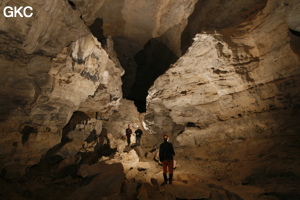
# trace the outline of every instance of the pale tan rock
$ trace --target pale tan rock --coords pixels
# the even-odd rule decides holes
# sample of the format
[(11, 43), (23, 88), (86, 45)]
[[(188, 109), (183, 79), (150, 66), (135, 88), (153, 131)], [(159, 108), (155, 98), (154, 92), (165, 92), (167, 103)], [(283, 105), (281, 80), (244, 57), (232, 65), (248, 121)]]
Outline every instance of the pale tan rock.
[(115, 139), (115, 138), (112, 134), (108, 134), (107, 136), (109, 140), (110, 148), (114, 149), (116, 148), (119, 153), (123, 152), (126, 146), (127, 146), (127, 142), (125, 140), (121, 139)]
[(93, 152), (95, 151), (95, 147), (96, 147), (98, 143), (97, 141), (93, 141), (89, 143), (85, 142), (84, 143), (82, 146), (82, 149), (81, 147), (80, 152)]
[[(42, 156), (52, 147), (60, 142), (62, 129), (68, 122), (74, 111), (81, 110), (94, 117), (98, 113), (98, 119), (88, 123), (84, 128), (89, 131), (96, 129), (98, 135), (102, 129), (101, 119), (107, 119), (112, 112), (119, 106), (119, 101), (122, 96), (120, 75), (124, 73), (121, 68), (116, 67), (100, 44), (87, 30), (78, 13), (72, 9), (68, 3), (58, 1), (43, 3), (39, 1), (33, 1), (29, 3), (37, 11), (33, 14), (37, 17), (28, 18), (26, 22), (10, 18), (1, 20), (1, 36), (0, 43), (11, 47), (7, 48), (1, 48), (1, 60), (0, 64), (1, 74), (1, 93), (0, 97), (1, 107), (0, 128), (3, 134), (3, 141), (14, 139), (15, 145), (20, 142), (9, 133), (20, 132), (21, 137), (22, 131), (31, 136), (30, 140), (35, 138), (38, 144), (40, 139), (42, 148), (30, 142), (33, 153), (28, 151), (23, 146), (29, 141), (23, 141), (24, 145), (17, 145), (21, 152), (23, 148), (22, 158), (28, 163), (24, 163), (24, 167), (36, 164)], [(17, 166), (20, 155), (14, 153), (10, 155), (1, 153), (1, 168), (7, 168), (15, 163), (7, 163), (6, 159), (14, 156)], [(4, 144), (6, 149), (11, 149), (11, 144)], [(12, 30), (18, 26), (21, 30), (17, 32)], [(25, 125), (29, 127), (27, 133), (24, 129)], [(26, 54), (40, 51), (35, 55)], [(11, 41), (9, 45), (7, 42), (7, 36)], [(7, 5), (7, 0), (0, 7)], [(19, 61), (11, 61), (15, 57)], [(15, 0), (9, 5), (15, 5)]]
[(150, 152), (146, 152), (145, 157), (145, 158), (150, 159), (154, 159), (154, 154)]
[[(25, 5), (33, 7), (33, 16), (28, 18), (9, 18), (3, 17), (0, 22), (1, 30), (5, 32), (13, 40), (22, 40), (22, 46), (18, 46), (26, 51), (26, 53), (30, 54), (34, 52), (42, 51), (48, 55), (55, 55), (61, 51), (66, 46), (70, 44), (70, 42), (75, 41), (82, 36), (88, 34), (88, 30), (82, 21), (78, 12), (73, 11), (67, 2), (51, 1), (44, 2), (39, 0), (29, 2), (20, 0), (22, 1), (10, 1), (12, 2), (5, 1), (0, 5), (2, 11), (6, 5), (13, 6)], [(59, 19), (60, 23), (56, 23)]]
[(137, 168), (142, 169), (150, 169), (151, 167), (149, 163), (147, 162), (139, 162), (137, 166)]
[(75, 131), (71, 131), (66, 134), (66, 136), (70, 139), (79, 139), (83, 141), (87, 138), (90, 133), (91, 132), (85, 131), (73, 130)]
[(104, 162), (109, 160), (111, 158), (104, 156), (102, 156), (99, 160), (99, 162)]
[(136, 168), (139, 162), (139, 158), (137, 154), (134, 150), (131, 150), (127, 153), (122, 153), (120, 154), (121, 158), (121, 161), (123, 165), (124, 171), (126, 171), (130, 169), (131, 168)]
[(73, 139), (72, 140), (72, 141), (67, 143), (63, 146), (54, 154), (59, 155), (62, 156), (60, 157), (66, 158), (70, 156), (75, 156), (80, 150), (84, 144), (84, 141), (80, 139), (75, 138)]
[(137, 125), (138, 125), (142, 128), (139, 116), (140, 116), (135, 105), (134, 106), (134, 102), (126, 99), (122, 99), (121, 101), (120, 99), (120, 105), (119, 109), (114, 112), (109, 119), (105, 126), (114, 137), (118, 138), (123, 137), (125, 142), (126, 140), (125, 141), (126, 134), (125, 136), (125, 131), (128, 126), (129, 123), (130, 125), (133, 133), (131, 138), (131, 142), (135, 144), (135, 136), (134, 132), (136, 129)]
[(128, 181), (131, 180), (135, 179), (138, 173), (138, 169), (136, 168), (134, 168), (130, 170), (126, 173), (126, 178)]
[(130, 169), (135, 168), (137, 168), (137, 166), (139, 162), (139, 158), (136, 152), (133, 149), (128, 152), (116, 153), (113, 159), (106, 161), (105, 163), (109, 164), (116, 163), (121, 163), (123, 165), (124, 171), (126, 174)]
[(193, 184), (197, 183), (201, 181), (200, 178), (189, 174), (178, 174), (177, 176), (177, 180), (187, 184)]
[(181, 55), (180, 45), (180, 36), (187, 23), (189, 15), (193, 12), (195, 0), (165, 1), (143, 1), (133, 2), (124, 0), (120, 1), (115, 0), (111, 1), (106, 0), (96, 1), (78, 0), (74, 2), (79, 10), (83, 18), (88, 25), (93, 24), (96, 18), (103, 19), (103, 26), (104, 34), (114, 37), (121, 35), (128, 38), (128, 40), (134, 40), (137, 44), (135, 51), (140, 50), (147, 41), (153, 38), (158, 38), (161, 42), (165, 44), (178, 55)]
[[(76, 126), (74, 131), (90, 132), (95, 131), (96, 134), (99, 135), (101, 134), (102, 128), (102, 124), (103, 124), (102, 120), (99, 120), (95, 118), (90, 118), (90, 119), (80, 122), (82, 123), (76, 124)], [(72, 130), (71, 132), (67, 133), (67, 135), (71, 134)]]
[(290, 28), (295, 31), (300, 31), (300, 16), (299, 12), (300, 8), (300, 3), (298, 1), (292, 0), (288, 2), (293, 5), (288, 7), (287, 16), (287, 21), (289, 28)]
[(161, 171), (160, 171), (156, 173), (152, 173), (154, 174), (150, 177), (153, 178), (156, 180), (157, 180), (159, 186), (160, 185), (164, 183), (163, 173), (162, 168), (161, 166)]
[[(299, 67), (299, 57), (293, 52), (288, 43), (289, 37), (286, 31), (287, 24), (283, 16), (282, 10), (284, 6), (277, 7), (277, 3), (270, 1), (265, 9), (265, 13), (271, 13), (274, 15), (261, 15), (253, 21), (253, 25), (247, 25), (251, 32), (243, 34), (244, 36), (227, 38), (218, 34), (199, 34), (194, 38), (194, 42), (186, 54), (177, 61), (165, 74), (158, 78), (150, 89), (147, 99), (148, 105), (147, 115), (145, 117), (145, 121), (148, 127), (155, 132), (162, 134), (170, 132), (173, 123), (185, 125), (190, 122), (193, 126), (203, 129), (222, 120), (226, 120), (243, 116), (248, 113), (257, 112), (263, 112), (270, 109), (270, 105), (280, 108), (286, 107), (283, 102), (277, 101), (277, 96), (282, 95), (281, 86), (275, 82), (280, 80), (295, 81), (294, 76), (299, 76), (300, 72)], [(264, 38), (264, 32), (273, 33), (272, 37)], [(162, 122), (169, 117), (170, 122), (166, 124)], [(291, 91), (291, 95), (295, 98), (296, 93)], [(192, 132), (189, 141), (193, 143)], [(188, 127), (185, 132), (188, 134)], [(267, 67), (272, 65), (272, 69)], [(299, 84), (294, 86), (298, 88)], [(261, 26), (257, 26), (258, 22)], [(268, 25), (272, 22), (272, 26)]]

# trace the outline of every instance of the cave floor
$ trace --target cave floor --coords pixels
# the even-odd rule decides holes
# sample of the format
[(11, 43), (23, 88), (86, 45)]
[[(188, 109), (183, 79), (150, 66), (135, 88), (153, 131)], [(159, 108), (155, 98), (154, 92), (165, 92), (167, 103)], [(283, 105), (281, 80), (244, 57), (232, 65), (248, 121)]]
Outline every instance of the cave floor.
[[(175, 147), (176, 155), (175, 157), (176, 167), (174, 171), (174, 179), (172, 185), (162, 185), (163, 180), (162, 175), (162, 168), (155, 160), (144, 157), (140, 157), (140, 161), (149, 163), (151, 169), (139, 170), (134, 179), (124, 181), (128, 183), (134, 183), (135, 188), (134, 195), (130, 197), (127, 195), (128, 191), (122, 189), (119, 195), (119, 199), (230, 199), (239, 199), (250, 200), (255, 199), (264, 200), (271, 199), (277, 200), (286, 199), (290, 200), (299, 199), (300, 193), (300, 137), (277, 137), (272, 139), (268, 138), (241, 140), (228, 143), (213, 143), (209, 146), (187, 147)], [(77, 167), (70, 168), (62, 174), (54, 174), (55, 168), (52, 169), (40, 163), (34, 170), (30, 170), (26, 175), (20, 179), (15, 181), (11, 181), (0, 179), (1, 192), (0, 193), (0, 199), (66, 199), (83, 184), (87, 180), (74, 176)], [(144, 153), (151, 149), (145, 146), (141, 146)]]

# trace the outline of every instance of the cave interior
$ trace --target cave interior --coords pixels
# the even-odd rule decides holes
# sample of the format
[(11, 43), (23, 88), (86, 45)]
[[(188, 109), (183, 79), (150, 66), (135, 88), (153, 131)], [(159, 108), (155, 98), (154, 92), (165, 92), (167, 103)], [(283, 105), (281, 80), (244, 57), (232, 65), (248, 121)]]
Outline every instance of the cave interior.
[[(227, 0), (130, 1), (122, 0), (88, 0), (40, 1), (13, 0), (0, 2), (1, 11), (7, 6), (32, 6), (33, 18), (0, 18), (0, 68), (1, 72), (0, 91), (0, 199), (24, 200), (29, 199), (74, 199), (167, 200), (171, 199), (244, 200), (298, 200), (300, 195), (300, 25), (300, 2), (296, 0)], [(158, 156), (163, 134), (168, 134), (175, 150), (173, 184), (163, 184), (162, 166)], [(139, 125), (143, 132), (140, 146), (136, 145), (135, 131)], [(130, 123), (132, 129), (131, 144), (127, 146), (125, 130)]]

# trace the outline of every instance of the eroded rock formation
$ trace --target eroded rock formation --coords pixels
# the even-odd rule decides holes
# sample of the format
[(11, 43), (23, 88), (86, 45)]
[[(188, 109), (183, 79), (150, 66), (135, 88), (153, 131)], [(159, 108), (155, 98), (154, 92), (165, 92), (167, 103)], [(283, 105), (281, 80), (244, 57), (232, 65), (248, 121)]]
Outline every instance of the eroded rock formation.
[[(33, 6), (33, 18), (0, 18), (0, 86), (0, 173), (1, 197), (8, 199), (44, 199), (97, 199), (101, 197), (116, 199), (261, 199), (298, 199), (300, 182), (299, 125), (300, 24), (299, 15), (300, 4), (297, 0), (273, 1), (216, 0), (140, 1), (116, 0), (87, 0), (43, 1), (5, 0), (0, 3), (1, 11), (6, 6)], [(161, 186), (163, 180), (161, 167), (158, 160), (158, 146), (164, 133), (170, 134), (176, 152), (174, 184)], [(132, 135), (132, 145), (127, 147), (124, 132), (127, 124), (131, 124), (134, 132), (136, 125), (141, 125), (144, 133), (140, 147), (134, 146), (136, 136)], [(147, 113), (139, 113), (130, 98), (144, 103), (147, 95)]]
[[(290, 21), (299, 21), (292, 17), (298, 15), (292, 14), (299, 3), (291, 1), (284, 3), (280, 2), (268, 1), (265, 7), (250, 21), (239, 22), (239, 26), (216, 28), (213, 32), (209, 30), (195, 35), (193, 44), (181, 58), (156, 80), (150, 89), (147, 99), (147, 112), (145, 118), (145, 122), (152, 132), (158, 134), (171, 133), (174, 141), (181, 147), (186, 146), (185, 150), (180, 153), (180, 163), (192, 162), (194, 170), (214, 174), (216, 179), (232, 182), (237, 185), (241, 184), (267, 188), (275, 193), (260, 194), (260, 198), (273, 197), (280, 198), (284, 197), (295, 198), (297, 191), (292, 189), (297, 181), (289, 184), (290, 175), (282, 175), (281, 180), (288, 188), (271, 189), (270, 182), (279, 182), (270, 173), (282, 172), (297, 177), (300, 171), (292, 167), (287, 170), (286, 157), (290, 158), (289, 166), (295, 166), (299, 164), (299, 157), (291, 153), (297, 149), (293, 141), (299, 141), (299, 89), (300, 60), (295, 41), (299, 36), (291, 31)], [(252, 155), (263, 158), (258, 162), (252, 162)], [(286, 156), (278, 156), (285, 146)], [(198, 158), (192, 159), (188, 158), (192, 154)], [(223, 161), (215, 161), (215, 157), (219, 158)], [(239, 193), (238, 196), (245, 198), (243, 194)], [(255, 192), (249, 189), (249, 193)], [(271, 157), (277, 155), (275, 159)], [(185, 167), (189, 167), (188, 163)]]
[[(119, 0), (110, 1), (106, 0), (98, 1), (74, 0), (74, 2), (88, 26), (92, 25), (97, 18), (102, 19), (103, 21), (103, 27), (104, 35), (112, 35), (115, 39), (118, 38), (129, 44), (133, 42), (137, 44), (131, 44), (133, 48), (133, 51), (141, 50), (144, 44), (149, 40), (153, 38), (158, 38), (178, 55), (181, 55), (180, 50), (180, 36), (187, 23), (187, 19), (194, 9), (195, 0), (163, 1), (157, 1), (157, 0), (149, 2), (145, 1), (132, 2), (124, 0), (118, 1)], [(114, 12), (114, 16), (110, 14)]]
[[(115, 43), (117, 54), (122, 66), (125, 70), (125, 74), (122, 78), (123, 83), (122, 88), (124, 93), (124, 97), (136, 100), (138, 105), (142, 104), (140, 110), (145, 113), (145, 103), (147, 91), (155, 79), (165, 71), (174, 60), (181, 55), (181, 34), (187, 25), (189, 16), (193, 11), (196, 0), (160, 1), (142, 1), (134, 2), (123, 0), (109, 0), (97, 1), (75, 0), (74, 3), (89, 27), (91, 28), (94, 35), (99, 35), (99, 39), (106, 35), (111, 35)], [(96, 24), (101, 24), (103, 28), (97, 30), (94, 28)], [(146, 75), (146, 78), (139, 78)], [(160, 47), (160, 51), (156, 50)], [(149, 70), (145, 70), (147, 66)]]
[[(239, 120), (260, 113), (269, 113), (271, 117), (267, 119), (272, 124), (277, 120), (284, 124), (291, 123), (298, 118), (293, 113), (297, 111), (297, 106), (299, 102), (299, 56), (293, 51), (291, 37), (286, 17), (288, 10), (284, 4), (269, 2), (265, 9), (250, 23), (240, 28), (244, 34), (239, 35), (227, 34), (227, 29), (212, 34), (202, 33), (195, 36), (193, 44), (185, 55), (180, 58), (167, 72), (156, 80), (149, 92), (148, 99), (148, 108), (146, 118), (151, 129), (159, 133), (166, 133), (172, 131), (174, 123), (186, 126), (185, 130), (194, 129), (202, 130), (211, 136), (213, 134), (208, 130), (214, 127), (220, 127), (219, 133), (223, 128), (217, 124), (224, 124), (228, 121), (235, 119)], [(289, 113), (290, 118), (280, 119), (273, 116), (276, 112), (285, 112)], [(297, 131), (293, 127), (290, 133), (295, 135)], [(234, 132), (235, 137), (246, 137)], [(272, 34), (272, 37), (265, 37), (265, 33)], [(274, 123), (274, 126), (283, 126), (279, 123)], [(260, 124), (254, 123), (254, 127)], [(239, 134), (245, 134), (245, 130)], [(220, 139), (224, 139), (222, 134)]]
[[(46, 3), (39, 1), (34, 1), (29, 4), (33, 7), (35, 17), (19, 20), (15, 18), (2, 18), (1, 25), (1, 73), (1, 126), (1, 168), (6, 170), (6, 174), (19, 174), (13, 170), (23, 173), (26, 167), (36, 164), (42, 156), (53, 146), (60, 143), (62, 129), (68, 122), (74, 111), (80, 110), (93, 115), (98, 114), (103, 119), (107, 118), (118, 106), (122, 95), (120, 77), (123, 73), (123, 69), (116, 67), (113, 61), (109, 59), (108, 55), (96, 38), (91, 35), (78, 14), (74, 12), (67, 2), (50, 1)], [(26, 3), (14, 1), (10, 2), (4, 1), (1, 6), (1, 10), (8, 5), (13, 6)]]

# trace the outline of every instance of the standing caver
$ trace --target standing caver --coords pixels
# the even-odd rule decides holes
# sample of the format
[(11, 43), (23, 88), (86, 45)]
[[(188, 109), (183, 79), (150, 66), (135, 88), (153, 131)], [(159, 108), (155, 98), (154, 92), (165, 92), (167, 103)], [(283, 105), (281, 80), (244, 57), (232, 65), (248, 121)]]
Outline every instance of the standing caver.
[(169, 173), (169, 184), (172, 184), (173, 172), (173, 164), (174, 166), (173, 156), (175, 156), (175, 152), (172, 143), (168, 142), (169, 138), (169, 136), (165, 134), (163, 137), (164, 142), (160, 145), (159, 158), (162, 163), (163, 168), (163, 172), (164, 182), (166, 185), (167, 181), (167, 170)]
[(139, 126), (137, 126), (137, 130), (135, 131), (136, 137), (136, 145), (139, 146), (140, 146), (140, 140), (143, 133), (141, 129), (140, 130)]
[(132, 131), (130, 127), (130, 124), (128, 124), (128, 128), (125, 130), (127, 139), (127, 143), (129, 147), (131, 142), (131, 141), (130, 137), (131, 138)]

